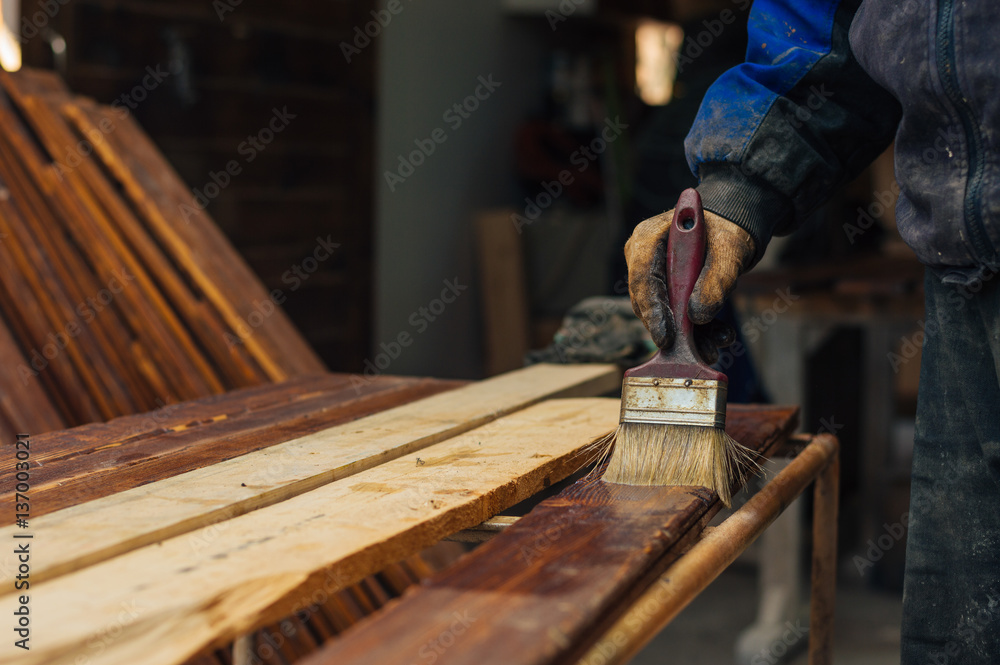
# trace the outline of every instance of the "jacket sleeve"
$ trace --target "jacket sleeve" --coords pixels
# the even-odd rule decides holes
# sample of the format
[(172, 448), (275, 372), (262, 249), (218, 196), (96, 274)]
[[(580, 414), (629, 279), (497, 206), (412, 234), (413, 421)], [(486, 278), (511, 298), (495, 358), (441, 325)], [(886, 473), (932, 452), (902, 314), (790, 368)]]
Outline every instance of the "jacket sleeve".
[(804, 217), (824, 202), (836, 188), (851, 180), (887, 147), (893, 136), (902, 111), (894, 98), (868, 76), (853, 56), (849, 43), (850, 24), (861, 0), (755, 0), (749, 16), (747, 61), (725, 72), (708, 90), (684, 146), (705, 208), (745, 228), (755, 240), (759, 261), (772, 235), (790, 233)]

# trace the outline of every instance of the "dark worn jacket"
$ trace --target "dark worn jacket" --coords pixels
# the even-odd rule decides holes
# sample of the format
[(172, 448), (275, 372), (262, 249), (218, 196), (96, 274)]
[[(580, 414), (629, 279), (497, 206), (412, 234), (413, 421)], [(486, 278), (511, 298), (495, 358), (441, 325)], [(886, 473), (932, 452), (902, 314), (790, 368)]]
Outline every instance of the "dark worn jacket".
[(924, 264), (945, 269), (954, 282), (968, 282), (979, 269), (1000, 265), (1000, 133), (1000, 4), (994, 0), (826, 0), (756, 0), (751, 11), (746, 62), (724, 73), (709, 90), (686, 142), (688, 161), (699, 180), (704, 206), (747, 229), (756, 240), (760, 255), (773, 234), (788, 233), (837, 187), (851, 180), (895, 138), (896, 177), (901, 189), (896, 211), (899, 231)]

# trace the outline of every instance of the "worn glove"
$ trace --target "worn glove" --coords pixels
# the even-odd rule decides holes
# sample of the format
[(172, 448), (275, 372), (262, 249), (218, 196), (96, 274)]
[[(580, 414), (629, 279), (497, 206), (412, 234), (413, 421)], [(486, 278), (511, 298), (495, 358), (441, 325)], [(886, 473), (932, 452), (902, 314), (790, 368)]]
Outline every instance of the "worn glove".
[[(735, 337), (735, 331), (729, 326), (713, 319), (736, 284), (736, 280), (751, 264), (755, 255), (755, 242), (745, 230), (722, 217), (705, 210), (704, 215), (706, 226), (706, 260), (688, 304), (688, 313), (695, 326), (695, 342), (705, 362), (714, 363), (718, 357), (718, 349), (730, 345)], [(625, 256), (628, 267), (629, 291), (633, 309), (648, 329), (655, 344), (661, 349), (669, 349), (674, 341), (674, 321), (668, 305), (665, 269), (667, 236), (674, 214), (672, 210), (638, 224), (625, 246)]]

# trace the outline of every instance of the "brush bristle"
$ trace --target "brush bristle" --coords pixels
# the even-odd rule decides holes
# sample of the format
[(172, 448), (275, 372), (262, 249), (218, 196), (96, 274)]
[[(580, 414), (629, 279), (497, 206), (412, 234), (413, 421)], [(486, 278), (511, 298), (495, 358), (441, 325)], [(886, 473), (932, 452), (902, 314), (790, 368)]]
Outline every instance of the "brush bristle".
[(760, 468), (755, 460), (756, 454), (729, 436), (722, 428), (705, 426), (650, 424), (622, 422), (616, 432), (614, 446), (608, 466), (603, 478), (607, 482), (631, 485), (660, 486), (674, 485), (701, 486), (714, 490), (727, 508), (732, 504), (731, 488), (742, 486), (751, 470)]

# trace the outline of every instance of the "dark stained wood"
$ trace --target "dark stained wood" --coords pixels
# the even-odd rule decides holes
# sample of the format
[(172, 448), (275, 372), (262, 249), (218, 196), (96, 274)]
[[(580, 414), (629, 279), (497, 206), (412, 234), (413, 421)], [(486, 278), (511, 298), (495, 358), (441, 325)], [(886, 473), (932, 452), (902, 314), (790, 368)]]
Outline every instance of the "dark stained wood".
[[(57, 409), (51, 404), (43, 391), (33, 382), (24, 382), (18, 370), (20, 366), (27, 365), (28, 361), (21, 353), (0, 316), (0, 441), (10, 442), (18, 432), (15, 423), (31, 432), (58, 430), (65, 427), (65, 422)], [(31, 402), (34, 407), (26, 412), (19, 407), (21, 401)]]
[[(245, 389), (181, 404), (165, 405), (156, 411), (32, 437), (32, 461), (40, 466), (32, 470), (32, 516), (38, 516), (228, 459), (460, 386), (462, 382), (398, 377), (377, 377), (359, 384), (352, 381), (350, 374), (304, 377), (284, 383)], [(0, 476), (13, 473), (13, 456), (0, 461)], [(11, 492), (0, 495), (0, 501), (9, 500)], [(0, 521), (8, 525), (12, 517), (3, 517)]]
[[(243, 167), (237, 178), (210, 200), (208, 211), (269, 290), (277, 288), (288, 290), (285, 310), (315, 351), (337, 371), (361, 371), (370, 340), (372, 250), (374, 128), (377, 52), (372, 46), (347, 62), (339, 46), (372, 19), (373, 1), (296, 0), (278, 6), (262, 1), (217, 2), (146, 0), (74, 0), (46, 19), (46, 28), (66, 38), (67, 50), (62, 72), (71, 91), (129, 111), (179, 174), (179, 181), (189, 197), (194, 187), (201, 191), (233, 159)], [(338, 262), (326, 260), (303, 288), (289, 291), (282, 273), (309, 254), (297, 250), (320, 235), (331, 234), (345, 249)], [(237, 147), (266, 127), (275, 109), (286, 108), (296, 118), (250, 161)], [(52, 52), (44, 38), (35, 35), (23, 44), (24, 65), (52, 68)], [(276, 271), (269, 270), (269, 257), (292, 252), (297, 254)], [(38, 6), (21, 6), (29, 29)], [(33, 95), (53, 91), (44, 81), (33, 82)], [(148, 86), (147, 67), (164, 79)], [(256, 231), (265, 230), (272, 238), (261, 238)]]
[[(0, 262), (0, 320), (5, 326), (4, 357), (11, 359), (7, 403), (0, 404), (0, 432), (22, 431), (37, 435), (56, 428), (43, 423), (71, 426), (149, 411), (160, 406), (240, 388), (325, 371), (320, 360), (204, 211), (185, 220), (179, 216), (181, 204), (195, 204), (189, 191), (131, 117), (70, 94), (57, 76), (40, 70), (24, 69), (14, 74), (0, 72)], [(61, 347), (52, 355), (54, 338)]]
[[(354, 663), (405, 664), (416, 662), (480, 665), (486, 663), (529, 665), (575, 662), (643, 589), (672, 562), (697, 535), (720, 506), (716, 494), (701, 487), (632, 487), (605, 483), (593, 474), (544, 502), (496, 538), (406, 594), (401, 601), (355, 627), (307, 660), (303, 665), (326, 665)], [(766, 454), (797, 427), (797, 408), (730, 405), (726, 430), (745, 445)]]

